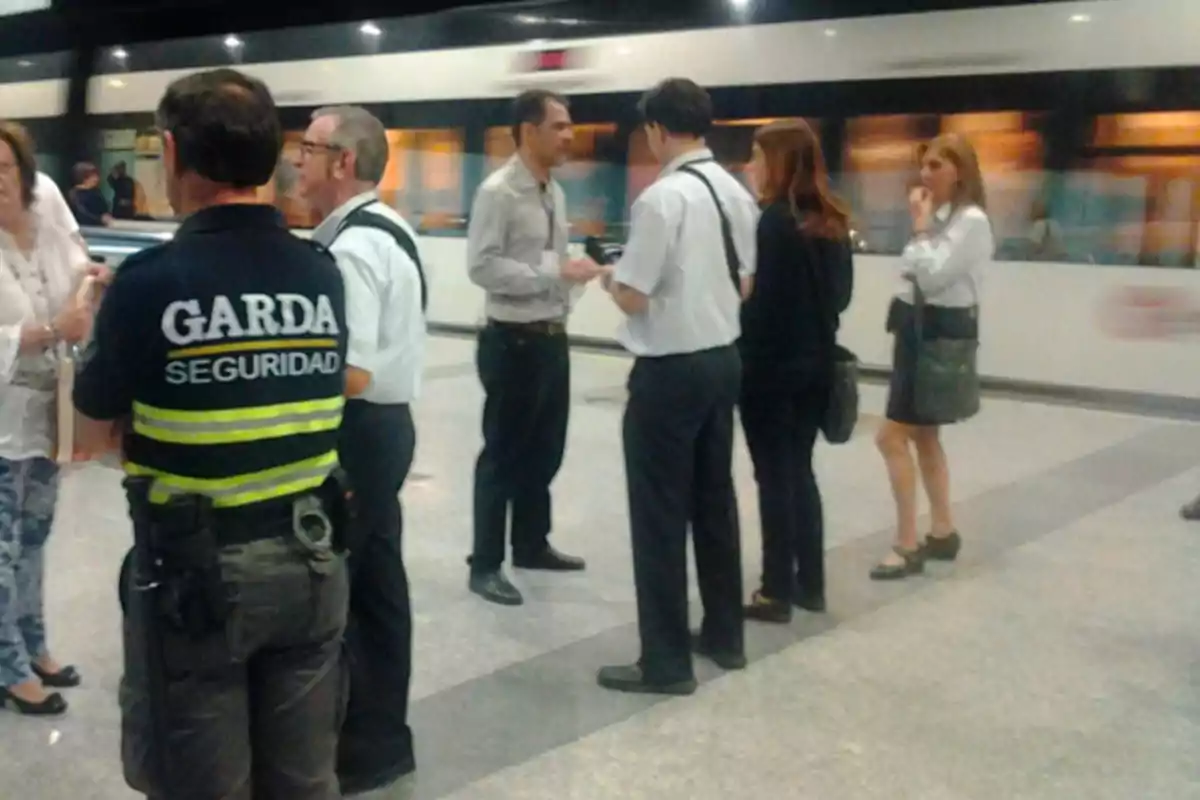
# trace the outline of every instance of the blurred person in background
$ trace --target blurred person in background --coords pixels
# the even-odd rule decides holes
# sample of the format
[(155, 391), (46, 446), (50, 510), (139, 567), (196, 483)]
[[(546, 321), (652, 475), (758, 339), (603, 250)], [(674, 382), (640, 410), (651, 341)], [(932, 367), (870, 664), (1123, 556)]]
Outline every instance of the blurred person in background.
[[(959, 406), (958, 398), (929, 396), (928, 387), (918, 385), (918, 362), (927, 343), (933, 340), (978, 342), (979, 305), (983, 276), (995, 253), (995, 240), (986, 207), (985, 192), (976, 150), (966, 138), (951, 134), (938, 137), (919, 149), (921, 185), (910, 189), (909, 206), (914, 234), (902, 253), (903, 277), (888, 312), (887, 328), (895, 338), (885, 422), (877, 433), (876, 442), (886, 464), (897, 511), (897, 531), (893, 550), (870, 572), (874, 580), (892, 580), (923, 572), (926, 559), (954, 561), (962, 544), (951, 513), (949, 466), (941, 440), (941, 427), (961, 415), (935, 416), (927, 408)], [(917, 468), (931, 506), (932, 530), (923, 542), (917, 540)]]
[(108, 203), (99, 187), (100, 175), (95, 165), (89, 162), (79, 162), (73, 169), (74, 186), (68, 194), (71, 209), (79, 225), (84, 226), (105, 226), (111, 224), (112, 218)]
[(90, 268), (70, 230), (58, 223), (54, 214), (39, 214), (35, 191), (38, 174), (30, 141), (21, 128), (11, 123), (0, 124), (0, 307), (0, 437), (0, 689), (6, 706), (25, 715), (59, 715), (68, 709), (63, 695), (47, 690), (76, 687), (82, 682), (77, 669), (57, 663), (48, 649), (43, 593), (45, 548), (53, 525), (60, 470), (54, 460), (56, 392), (64, 345), (82, 342), (92, 326), (92, 309), (76, 302), (79, 284)]
[(750, 170), (763, 210), (758, 223), (755, 290), (742, 307), (739, 346), (743, 367), (740, 409), (743, 429), (754, 466), (762, 530), (762, 584), (745, 610), (747, 618), (772, 622), (789, 622), (793, 604), (813, 612), (825, 611), (823, 508), (812, 461), (817, 435), (830, 394), (839, 317), (850, 303), (853, 285), (853, 267), (847, 207), (831, 193), (818, 137), (804, 120), (773, 122), (756, 133)]
[(134, 179), (128, 175), (126, 162), (122, 159), (114, 165), (108, 176), (107, 181), (113, 193), (112, 208), (112, 217), (116, 219), (133, 219), (135, 215), (135, 201), (137, 185)]

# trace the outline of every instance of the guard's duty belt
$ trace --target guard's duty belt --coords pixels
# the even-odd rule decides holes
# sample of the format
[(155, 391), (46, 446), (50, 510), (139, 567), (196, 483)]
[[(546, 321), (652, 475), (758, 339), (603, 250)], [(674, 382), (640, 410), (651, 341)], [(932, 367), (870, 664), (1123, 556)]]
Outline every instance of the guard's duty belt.
[(560, 335), (566, 333), (566, 323), (561, 320), (544, 320), (525, 322), (514, 322), (504, 321), (488, 318), (488, 326), (502, 330), (542, 335)]

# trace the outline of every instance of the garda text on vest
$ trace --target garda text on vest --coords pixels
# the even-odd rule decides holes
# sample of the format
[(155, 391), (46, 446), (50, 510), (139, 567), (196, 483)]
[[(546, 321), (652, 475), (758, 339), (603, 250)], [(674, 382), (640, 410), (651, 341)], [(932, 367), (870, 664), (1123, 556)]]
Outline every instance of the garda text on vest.
[(313, 298), (293, 293), (266, 294), (248, 293), (233, 297), (214, 295), (208, 304), (194, 298), (173, 301), (164, 310), (161, 320), (161, 331), (173, 347), (167, 354), (165, 381), (173, 385), (195, 385), (334, 374), (342, 370), (337, 347), (338, 326), (331, 301), (324, 293)]

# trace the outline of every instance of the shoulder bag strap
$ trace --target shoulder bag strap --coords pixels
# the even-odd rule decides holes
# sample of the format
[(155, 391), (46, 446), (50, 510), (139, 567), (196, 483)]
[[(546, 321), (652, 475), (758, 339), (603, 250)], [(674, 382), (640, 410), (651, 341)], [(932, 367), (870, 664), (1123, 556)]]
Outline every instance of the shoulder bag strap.
[(365, 210), (379, 200), (370, 200), (353, 209), (338, 226), (329, 246), (346, 230), (353, 227), (370, 228), (388, 233), (413, 262), (417, 270), (420, 286), (422, 311), (426, 311), (428, 303), (428, 289), (422, 263), (414, 240), (403, 227), (380, 215), (370, 213)]
[(733, 236), (731, 223), (710, 180), (691, 165), (697, 163), (711, 162), (711, 158), (692, 163), (679, 167), (678, 171), (687, 173), (699, 179), (706, 186), (714, 201), (719, 216), (725, 256), (731, 280), (740, 298), (741, 286), (740, 263)]

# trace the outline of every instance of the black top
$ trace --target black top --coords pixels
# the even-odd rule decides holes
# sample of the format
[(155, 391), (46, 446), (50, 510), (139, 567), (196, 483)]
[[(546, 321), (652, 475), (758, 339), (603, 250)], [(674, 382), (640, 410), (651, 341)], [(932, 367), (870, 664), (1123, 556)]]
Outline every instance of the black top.
[[(210, 207), (193, 214), (179, 227), (173, 240), (132, 255), (119, 267), (98, 311), (91, 343), (81, 360), (72, 397), (79, 411), (92, 419), (115, 420), (130, 415), (136, 404), (174, 412), (250, 409), (343, 397), (347, 342), (344, 285), (335, 261), (325, 248), (290, 234), (279, 212), (270, 206), (247, 204)], [(269, 434), (244, 442), (166, 441), (133, 431), (124, 439), (127, 461), (158, 471), (202, 479), (233, 477), (270, 469), (334, 452), (338, 433), (334, 428), (287, 435)], [(235, 424), (253, 425), (254, 415), (236, 414)]]
[(77, 187), (70, 190), (68, 194), (71, 209), (78, 223), (83, 226), (103, 226), (103, 216), (110, 213), (108, 203), (99, 187), (94, 187), (90, 189), (81, 189)]
[(808, 235), (800, 231), (787, 203), (775, 203), (763, 209), (757, 229), (757, 260), (754, 290), (742, 307), (739, 347), (746, 372), (760, 374), (817, 368), (829, 358), (827, 325), (832, 322), (835, 335), (840, 315), (849, 305), (853, 286), (852, 248), (849, 240), (832, 240)]
[(136, 183), (132, 177), (126, 175), (122, 176), (109, 176), (108, 183), (113, 192), (112, 216), (118, 219), (134, 219), (135, 212)]

